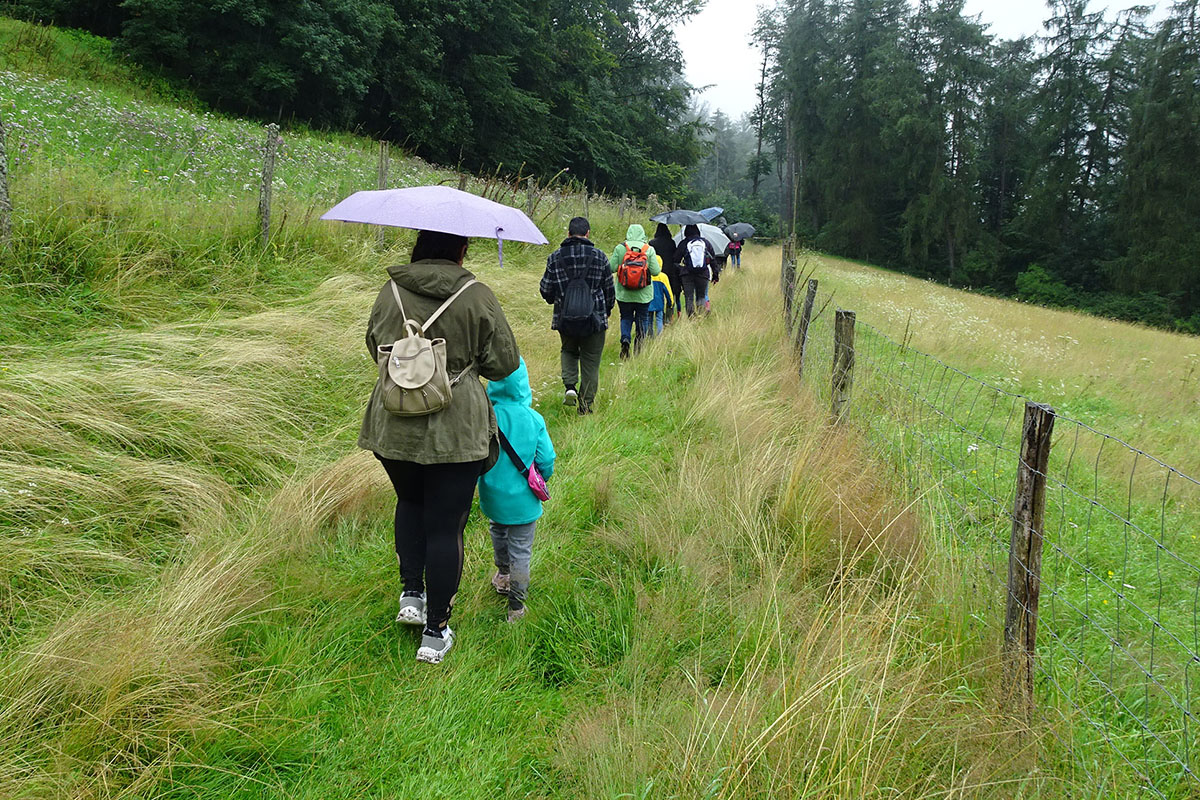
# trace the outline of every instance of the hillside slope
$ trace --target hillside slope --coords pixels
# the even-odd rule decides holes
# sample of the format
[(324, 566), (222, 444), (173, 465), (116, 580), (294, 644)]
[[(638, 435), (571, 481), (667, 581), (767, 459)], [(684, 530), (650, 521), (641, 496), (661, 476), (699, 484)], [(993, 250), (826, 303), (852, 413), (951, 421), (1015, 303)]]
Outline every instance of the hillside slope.
[[(0, 448), (0, 795), (19, 797), (732, 797), (1057, 796), (1088, 791), (1045, 729), (1018, 740), (994, 696), (996, 621), (971, 622), (980, 600), (921, 499), (910, 497), (852, 429), (828, 429), (825, 410), (797, 380), (778, 315), (778, 251), (755, 248), (714, 290), (714, 316), (680, 323), (628, 364), (606, 350), (598, 414), (579, 420), (559, 403), (556, 340), (536, 288), (546, 248), (507, 247), (502, 270), (486, 242), (472, 248), (468, 266), (496, 289), (519, 339), (561, 459), (536, 548), (529, 618), (510, 628), (488, 584), (490, 557), (483, 519), (471, 516), (465, 579), (454, 619), (461, 643), (440, 670), (413, 663), (414, 639), (392, 622), (397, 588), (390, 532), (390, 492), (382, 472), (353, 442), (374, 371), (362, 348), (361, 328), (386, 264), (405, 259), (412, 237), (395, 232), (379, 250), (373, 232), (314, 219), (339, 194), (375, 185), (373, 142), (287, 132), (273, 245), (257, 246), (252, 189), (256, 125), (185, 111), (108, 84), (7, 73), (0, 76), (29, 146), (14, 166), (15, 248), (1, 261)], [(598, 244), (609, 247), (646, 214), (592, 198), (588, 206)], [(535, 215), (555, 242), (584, 199), (564, 196)], [(451, 173), (412, 159), (395, 159), (392, 185), (442, 181)], [(1113, 765), (1112, 786), (1132, 790), (1129, 776)]]

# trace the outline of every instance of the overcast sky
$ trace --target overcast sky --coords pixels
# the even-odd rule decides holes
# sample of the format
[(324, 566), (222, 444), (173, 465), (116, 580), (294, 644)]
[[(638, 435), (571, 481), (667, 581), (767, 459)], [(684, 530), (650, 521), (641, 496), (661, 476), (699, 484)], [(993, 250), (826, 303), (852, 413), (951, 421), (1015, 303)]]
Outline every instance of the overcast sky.
[[(762, 54), (751, 44), (750, 35), (755, 19), (755, 0), (708, 0), (705, 10), (676, 31), (686, 62), (685, 73), (690, 84), (700, 87), (712, 85), (700, 98), (714, 109), (719, 108), (735, 119), (752, 110), (755, 102), (754, 90), (760, 75)], [(1040, 33), (1043, 21), (1049, 14), (1044, 0), (966, 0), (966, 14), (981, 15), (982, 22), (990, 26), (990, 32), (1003, 38)], [(1095, 2), (1090, 4), (1092, 10), (1124, 8), (1135, 4), (1135, 0), (1120, 2)]]

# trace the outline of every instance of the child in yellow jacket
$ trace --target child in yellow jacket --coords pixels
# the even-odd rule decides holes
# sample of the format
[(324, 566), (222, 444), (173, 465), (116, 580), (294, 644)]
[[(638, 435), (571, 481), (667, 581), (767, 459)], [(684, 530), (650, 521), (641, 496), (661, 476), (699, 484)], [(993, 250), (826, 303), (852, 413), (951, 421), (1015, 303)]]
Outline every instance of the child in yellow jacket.
[[(659, 274), (653, 276), (651, 283), (654, 290), (654, 295), (649, 305), (649, 311), (651, 320), (649, 333), (652, 337), (662, 333), (664, 325), (664, 319), (670, 319), (674, 308), (672, 294), (669, 281), (666, 275), (660, 270)], [(661, 267), (661, 257), (657, 256)]]

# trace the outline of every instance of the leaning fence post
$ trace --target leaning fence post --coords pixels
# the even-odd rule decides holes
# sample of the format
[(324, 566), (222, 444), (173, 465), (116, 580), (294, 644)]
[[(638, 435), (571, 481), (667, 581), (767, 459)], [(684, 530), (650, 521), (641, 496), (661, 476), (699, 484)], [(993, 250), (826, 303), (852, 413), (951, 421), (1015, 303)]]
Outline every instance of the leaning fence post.
[(1027, 401), (1025, 412), (1018, 468), (1008, 569), (1007, 596), (1003, 649), (1005, 687), (1010, 700), (1019, 701), (1027, 714), (1032, 711), (1038, 603), (1040, 592), (1046, 476), (1055, 414), (1050, 406)]
[(807, 345), (808, 332), (818, 287), (818, 281), (810, 278), (807, 283), (807, 291), (796, 335), (795, 346), (799, 353), (798, 375), (802, 378)]
[(279, 140), (279, 126), (275, 123), (270, 123), (267, 127), (267, 137), (261, 178), (259, 206), (258, 210), (261, 232), (261, 240), (264, 247), (269, 243), (270, 229), (273, 175), (275, 166), (277, 147)]
[(835, 323), (832, 386), (831, 397), (831, 411), (833, 423), (840, 421), (850, 397), (853, 383), (853, 374), (855, 359), (854, 343), (856, 314), (852, 311), (837, 310)]
[(0, 249), (6, 248), (10, 242), (11, 234), (11, 216), (12, 208), (8, 190), (7, 158), (6, 143), (6, 132), (2, 115), (0, 115)]
[[(379, 158), (377, 178), (377, 188), (384, 191), (387, 187), (390, 162), (390, 144), (386, 141), (382, 139), (379, 143)], [(384, 226), (378, 226), (377, 237), (377, 245), (379, 249), (383, 249), (385, 245), (385, 230)]]

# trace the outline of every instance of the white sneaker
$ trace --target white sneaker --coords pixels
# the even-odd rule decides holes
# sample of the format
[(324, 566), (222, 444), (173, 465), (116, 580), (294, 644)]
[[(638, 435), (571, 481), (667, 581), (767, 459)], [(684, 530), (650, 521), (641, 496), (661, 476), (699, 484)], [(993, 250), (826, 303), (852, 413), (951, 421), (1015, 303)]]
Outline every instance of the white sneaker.
[(564, 397), (564, 404), (568, 406), (572, 406), (576, 405), (578, 397), (576, 389), (572, 388), (567, 388)]
[(395, 620), (399, 623), (410, 625), (424, 625), (426, 621), (426, 596), (423, 592), (419, 594), (406, 594), (401, 596), (399, 603), (399, 610)]
[(453, 646), (454, 640), (454, 634), (451, 628), (448, 626), (441, 630), (442, 636), (433, 636), (426, 633), (423, 634), (421, 644), (416, 653), (416, 661), (434, 664), (440, 663)]

